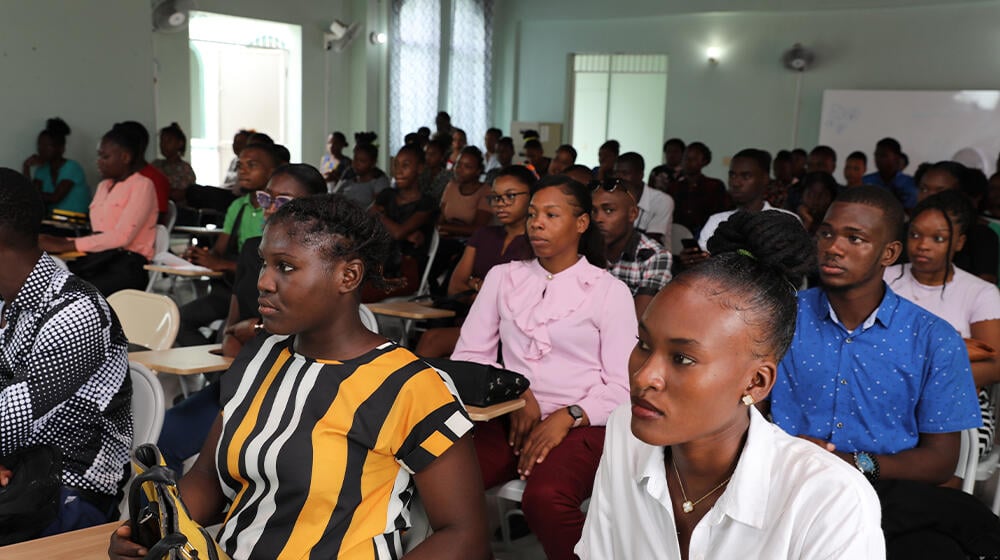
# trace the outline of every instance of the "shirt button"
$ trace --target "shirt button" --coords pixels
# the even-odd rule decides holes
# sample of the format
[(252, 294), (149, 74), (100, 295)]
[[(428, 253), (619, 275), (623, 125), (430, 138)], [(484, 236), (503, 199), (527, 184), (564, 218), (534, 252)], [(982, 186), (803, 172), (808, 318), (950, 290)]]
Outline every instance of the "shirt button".
[(838, 422), (836, 425), (837, 428), (843, 428), (843, 424), (842, 422)]
[(849, 337), (845, 339), (845, 342), (849, 344), (853, 342), (853, 339)]
[(843, 385), (847, 385), (848, 383), (849, 382), (845, 379), (841, 379), (841, 384)]

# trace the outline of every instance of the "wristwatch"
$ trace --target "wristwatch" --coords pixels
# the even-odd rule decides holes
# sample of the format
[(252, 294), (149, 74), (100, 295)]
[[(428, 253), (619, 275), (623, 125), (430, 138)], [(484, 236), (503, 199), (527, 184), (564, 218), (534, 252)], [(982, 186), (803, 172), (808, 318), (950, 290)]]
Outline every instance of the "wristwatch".
[(853, 454), (855, 465), (864, 476), (871, 482), (878, 481), (880, 472), (879, 464), (876, 456), (865, 452), (856, 452)]
[(576, 405), (569, 405), (566, 410), (569, 414), (574, 420), (572, 427), (573, 429), (581, 425), (583, 421), (583, 410), (580, 406)]

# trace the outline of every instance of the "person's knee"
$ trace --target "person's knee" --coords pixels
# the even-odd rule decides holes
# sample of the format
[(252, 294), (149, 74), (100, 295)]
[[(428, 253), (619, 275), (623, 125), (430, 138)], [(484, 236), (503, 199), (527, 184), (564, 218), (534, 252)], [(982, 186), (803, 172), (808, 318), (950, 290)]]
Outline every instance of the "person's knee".
[(576, 499), (570, 489), (561, 486), (548, 481), (539, 481), (534, 484), (530, 483), (526, 486), (522, 498), (522, 509), (528, 519), (538, 519), (548, 517), (553, 513), (560, 511), (579, 509), (580, 500)]

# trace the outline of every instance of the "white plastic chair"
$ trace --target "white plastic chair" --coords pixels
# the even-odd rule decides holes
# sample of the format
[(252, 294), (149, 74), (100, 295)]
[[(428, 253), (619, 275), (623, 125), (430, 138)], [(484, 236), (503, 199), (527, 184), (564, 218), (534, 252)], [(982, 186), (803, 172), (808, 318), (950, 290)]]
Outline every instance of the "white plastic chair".
[[(510, 526), (510, 517), (517, 515), (523, 516), (524, 514), (520, 507), (526, 483), (524, 480), (515, 479), (499, 486), (496, 492), (497, 503), (501, 532), (502, 543), (505, 548), (509, 550), (512, 546)], [(589, 510), (590, 498), (588, 498), (582, 502), (580, 509), (585, 513)], [(505, 505), (505, 502), (511, 502), (517, 505), (511, 506)]]
[[(156, 235), (154, 243), (154, 263), (157, 257), (163, 253), (169, 253), (170, 237), (169, 227), (159, 224), (155, 225)], [(161, 276), (160, 272), (154, 271), (149, 273), (149, 278), (145, 292), (151, 292), (156, 282)]]
[(379, 330), (377, 319), (373, 312), (365, 305), (361, 304), (359, 308), (359, 312), (362, 324), (369, 330), (377, 334)]
[(178, 209), (176, 204), (173, 200), (168, 200), (168, 208), (166, 213), (165, 222), (166, 222), (165, 226), (168, 233), (173, 230), (175, 224), (177, 219), (178, 213)]
[(108, 302), (118, 317), (127, 338), (132, 342), (153, 350), (164, 350), (173, 346), (179, 327), (179, 311), (175, 302), (165, 295), (154, 294), (136, 290), (128, 289), (115, 292), (108, 298)]
[(132, 450), (145, 443), (156, 443), (160, 434), (164, 420), (165, 410), (163, 390), (157, 375), (139, 362), (129, 361), (129, 370), (132, 383), (132, 411), (134, 432)]
[[(955, 475), (963, 479), (962, 490), (967, 493), (973, 494), (976, 482), (981, 482), (989, 480), (997, 473), (1000, 466), (1000, 445), (994, 445), (990, 453), (980, 459), (978, 452), (978, 430), (973, 428), (961, 431), (961, 439), (959, 459), (955, 473)], [(991, 506), (993, 512), (997, 515), (1000, 510), (1000, 487), (994, 493)], [(1000, 396), (1000, 384), (995, 384), (990, 388), (992, 401), (997, 404)]]
[(429, 282), (431, 269), (440, 243), (440, 236), (437, 227), (434, 227), (432, 235), (428, 247), (427, 262), (420, 281), (415, 297), (421, 297), (427, 295), (430, 290)]

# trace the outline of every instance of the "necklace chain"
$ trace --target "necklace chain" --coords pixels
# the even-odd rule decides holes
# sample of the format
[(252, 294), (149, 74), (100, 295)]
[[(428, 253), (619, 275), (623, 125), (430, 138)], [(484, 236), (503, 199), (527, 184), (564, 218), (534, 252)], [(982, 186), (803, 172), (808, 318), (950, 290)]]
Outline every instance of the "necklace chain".
[(682, 504), (682, 509), (684, 513), (691, 513), (697, 505), (713, 494), (728, 483), (731, 479), (733, 475), (732, 474), (711, 490), (699, 499), (692, 501), (687, 497), (685, 489), (675, 462), (671, 459), (671, 464), (675, 473), (684, 501)]

